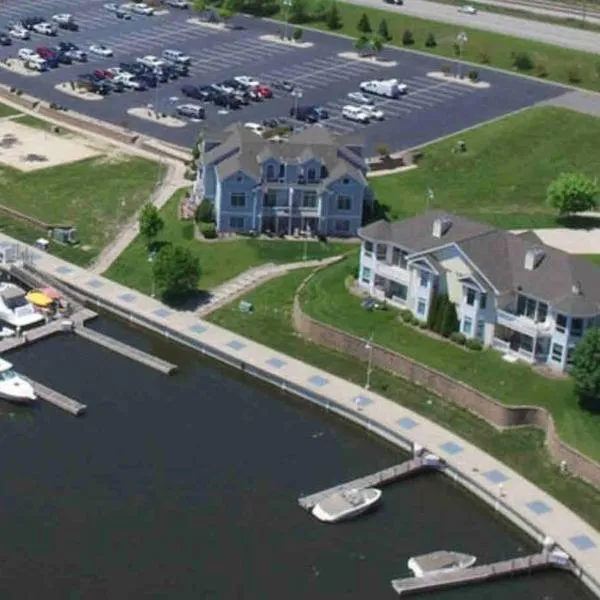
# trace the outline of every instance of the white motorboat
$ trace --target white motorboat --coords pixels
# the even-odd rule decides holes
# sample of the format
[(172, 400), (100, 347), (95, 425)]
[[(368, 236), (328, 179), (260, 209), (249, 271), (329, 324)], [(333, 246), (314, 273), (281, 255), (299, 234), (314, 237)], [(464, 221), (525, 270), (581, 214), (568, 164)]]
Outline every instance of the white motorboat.
[(36, 400), (36, 394), (32, 385), (14, 371), (12, 364), (5, 360), (0, 358), (0, 397), (11, 402), (20, 403), (28, 403)]
[(0, 286), (0, 319), (9, 325), (16, 328), (24, 328), (44, 321), (44, 315), (40, 313), (26, 297), (27, 292), (20, 287), (12, 283), (2, 283)]
[(375, 505), (381, 498), (382, 493), (379, 489), (371, 488), (366, 488), (362, 489), (354, 489), (337, 492), (326, 498), (314, 506), (312, 513), (316, 518), (322, 521), (331, 523), (352, 518), (365, 512)]
[(410, 558), (408, 562), (408, 567), (417, 578), (428, 577), (466, 569), (472, 566), (478, 560), (475, 556), (452, 551), (440, 550), (431, 553)]

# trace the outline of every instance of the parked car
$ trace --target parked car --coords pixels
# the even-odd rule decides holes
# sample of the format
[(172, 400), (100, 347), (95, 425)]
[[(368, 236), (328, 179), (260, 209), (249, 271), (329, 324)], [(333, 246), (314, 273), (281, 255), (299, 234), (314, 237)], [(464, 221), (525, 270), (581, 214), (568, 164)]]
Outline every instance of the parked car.
[(262, 125), (258, 123), (252, 122), (248, 122), (244, 124), (245, 128), (250, 130), (251, 131), (252, 131), (258, 135), (262, 135), (266, 130), (266, 128)]
[(130, 73), (124, 73), (117, 75), (112, 79), (122, 83), (125, 88), (134, 90), (139, 91), (146, 91), (147, 87), (146, 83), (142, 81), (132, 74)]
[(234, 110), (241, 108), (242, 104), (238, 98), (229, 94), (216, 92), (213, 98), (214, 105)]
[(375, 95), (390, 98), (396, 98), (403, 94), (407, 94), (407, 88), (406, 84), (401, 83), (396, 79), (391, 79), (387, 80), (373, 80), (361, 82), (359, 86), (361, 91)]
[(271, 89), (267, 86), (263, 84), (260, 84), (260, 85), (256, 87), (256, 92), (262, 96), (263, 98), (267, 98), (268, 99), (273, 97), (273, 93)]
[(86, 73), (79, 76), (76, 82), (77, 86), (85, 89), (90, 92), (95, 93), (102, 95), (105, 95), (109, 93), (109, 88), (105, 81), (99, 80), (93, 76), (93, 74)]
[(43, 72), (48, 70), (48, 64), (46, 60), (36, 55), (30, 58), (24, 62), (24, 66), (29, 69), (34, 70), (39, 72)]
[(21, 20), (20, 25), (26, 29), (30, 31), (34, 30), (35, 26), (45, 22), (44, 18), (40, 16), (34, 16), (32, 17), (28, 17)]
[(57, 31), (56, 27), (52, 24), (48, 22), (43, 21), (43, 22), (33, 25), (33, 30), (37, 33), (49, 36), (57, 36)]
[(45, 60), (49, 67), (54, 68), (58, 67), (60, 61), (58, 54), (49, 48), (41, 46), (36, 48), (36, 54), (41, 58)]
[(464, 5), (458, 8), (458, 12), (465, 14), (473, 15), (477, 15), (477, 10), (474, 6), (470, 5)]
[(109, 47), (103, 44), (97, 44), (92, 44), (89, 48), (89, 52), (96, 55), (106, 57), (113, 57), (113, 50)]
[(78, 31), (79, 27), (75, 21), (72, 15), (67, 13), (63, 13), (52, 16), (51, 21), (56, 24), (59, 28), (72, 31)]
[(281, 81), (277, 80), (273, 82), (272, 81), (271, 88), (283, 91), (290, 92), (294, 91), (295, 87), (293, 83), (287, 80), (283, 80)]
[(97, 79), (112, 79), (114, 76), (111, 71), (107, 69), (97, 68), (99, 69), (95, 69), (92, 73)]
[(360, 109), (367, 114), (370, 120), (380, 121), (384, 120), (384, 113), (382, 110), (371, 105), (360, 105)]
[(385, 3), (395, 5), (401, 6), (404, 3), (403, 0), (384, 0)]
[(58, 49), (65, 54), (69, 56), (74, 60), (81, 62), (87, 62), (87, 54), (79, 48), (76, 44), (69, 42), (60, 42), (58, 45)]
[(18, 50), (17, 54), (18, 58), (24, 61), (25, 61), (29, 60), (38, 56), (36, 52), (28, 48), (22, 48)]
[(135, 75), (136, 79), (144, 83), (147, 87), (152, 88), (156, 88), (158, 84), (158, 80), (157, 76), (153, 73), (147, 72), (142, 72), (144, 73), (139, 73)]
[(250, 89), (246, 91), (246, 93), (250, 100), (254, 102), (261, 102), (265, 99), (264, 98), (256, 89)]
[(200, 100), (205, 100), (206, 98), (199, 88), (193, 85), (185, 85), (181, 87), (181, 92), (184, 96), (195, 99)]
[(162, 58), (167, 61), (174, 63), (186, 64), (187, 65), (191, 64), (191, 57), (178, 50), (170, 49), (165, 49), (162, 53)]
[(205, 119), (205, 107), (193, 104), (184, 104), (176, 106), (176, 112), (178, 115), (194, 119)]
[(164, 65), (164, 61), (153, 55), (147, 55), (136, 59), (136, 63), (140, 64), (153, 69), (160, 67)]
[(259, 81), (251, 77), (245, 76), (236, 76), (232, 78), (237, 82), (243, 86), (247, 88), (252, 88), (256, 87), (260, 85)]
[(315, 106), (310, 107), (319, 120), (324, 120), (329, 119), (329, 113), (324, 107), (317, 105), (313, 105)]
[(353, 121), (359, 122), (364, 124), (368, 124), (370, 120), (368, 113), (365, 111), (364, 107), (355, 106), (351, 105), (345, 105), (342, 110), (342, 116), (346, 119)]
[(319, 118), (315, 112), (312, 106), (299, 106), (297, 107), (292, 107), (290, 110), (289, 115), (299, 121), (311, 123), (315, 123), (319, 121)]
[(0, 33), (0, 45), (5, 46), (9, 46), (12, 44), (12, 40), (8, 35), (4, 33)]
[(13, 25), (9, 30), (9, 35), (15, 39), (26, 40), (30, 39), (30, 35), (29, 31), (24, 27), (20, 25)]
[(165, 61), (165, 66), (173, 72), (180, 76), (189, 76), (189, 68), (187, 65), (180, 63), (174, 63), (169, 61)]
[(361, 92), (351, 92), (347, 94), (348, 99), (361, 105), (373, 105), (373, 99)]
[(154, 15), (154, 9), (148, 5), (144, 3), (134, 3), (131, 5), (127, 5), (127, 8), (133, 12), (139, 14), (150, 16)]
[(66, 65), (72, 65), (73, 61), (72, 57), (67, 54), (68, 53), (62, 51), (59, 47), (53, 47), (49, 49), (55, 53), (58, 63)]
[(188, 9), (189, 7), (189, 3), (185, 0), (165, 0), (165, 4), (173, 8), (184, 9)]

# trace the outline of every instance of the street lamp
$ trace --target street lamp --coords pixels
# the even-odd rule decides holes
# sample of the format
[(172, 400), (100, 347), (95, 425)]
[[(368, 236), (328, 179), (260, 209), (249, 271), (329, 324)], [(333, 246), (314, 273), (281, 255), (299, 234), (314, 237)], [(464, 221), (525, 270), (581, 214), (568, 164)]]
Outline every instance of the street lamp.
[(464, 32), (460, 32), (456, 38), (456, 42), (458, 46), (459, 52), (459, 57), (458, 74), (459, 78), (462, 78), (462, 63), (460, 62), (462, 59), (462, 51), (463, 45), (468, 42), (468, 35)]
[[(155, 299), (155, 282), (153, 270), (152, 265), (151, 267), (151, 297)], [(155, 257), (155, 253), (153, 250), (148, 256), (148, 261), (149, 263), (153, 263)]]
[(303, 93), (301, 89), (297, 88), (296, 88), (292, 90), (291, 94), (294, 98), (294, 102), (293, 115), (297, 119), (299, 100), (303, 97)]
[(373, 342), (374, 334), (372, 333), (369, 339), (365, 344), (365, 348), (368, 352), (368, 363), (367, 367), (366, 380), (364, 388), (369, 391), (370, 387), (370, 382), (372, 369), (373, 349)]
[(289, 17), (289, 13), (290, 9), (293, 4), (293, 0), (283, 0), (282, 3), (285, 9), (285, 16), (284, 35), (284, 39), (288, 39)]

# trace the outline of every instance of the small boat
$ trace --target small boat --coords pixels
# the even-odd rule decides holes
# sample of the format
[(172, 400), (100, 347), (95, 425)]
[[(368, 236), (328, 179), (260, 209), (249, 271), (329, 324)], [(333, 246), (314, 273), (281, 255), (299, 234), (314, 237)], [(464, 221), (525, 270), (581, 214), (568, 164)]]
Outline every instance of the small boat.
[(2, 283), (0, 286), (0, 319), (12, 327), (18, 327), (22, 328), (31, 326), (44, 321), (44, 316), (38, 312), (34, 306), (27, 300), (25, 290), (12, 283)]
[(379, 489), (371, 488), (366, 488), (362, 489), (354, 489), (337, 492), (326, 498), (314, 506), (312, 513), (315, 517), (321, 521), (331, 523), (352, 518), (365, 512), (375, 505), (381, 498), (382, 493)]
[(11, 402), (20, 403), (30, 403), (36, 399), (36, 395), (32, 385), (14, 371), (12, 364), (5, 360), (0, 358), (0, 397)]
[(415, 577), (419, 578), (433, 576), (466, 569), (472, 566), (478, 560), (475, 556), (452, 551), (440, 550), (431, 553), (410, 558), (408, 562), (408, 567), (413, 573)]

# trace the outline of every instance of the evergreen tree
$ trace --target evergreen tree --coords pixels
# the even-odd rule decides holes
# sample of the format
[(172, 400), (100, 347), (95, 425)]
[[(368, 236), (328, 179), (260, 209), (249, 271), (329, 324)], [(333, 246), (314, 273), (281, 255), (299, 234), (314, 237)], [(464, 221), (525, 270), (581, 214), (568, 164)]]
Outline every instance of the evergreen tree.
[(436, 319), (437, 315), (438, 308), (440, 303), (440, 297), (438, 294), (434, 294), (430, 304), (427, 322), (427, 327), (433, 331), (437, 331), (436, 325), (437, 323)]
[(358, 23), (357, 27), (359, 32), (365, 35), (372, 33), (372, 30), (369, 19), (366, 13), (363, 13)]
[(387, 22), (385, 18), (383, 18), (379, 24), (378, 29), (378, 33), (381, 38), (385, 41), (387, 42), (391, 41), (392, 37), (390, 34)]
[(325, 18), (325, 22), (329, 30), (338, 30), (342, 28), (342, 22), (336, 2), (333, 2), (330, 7), (326, 13)]
[(459, 322), (455, 306), (446, 295), (443, 303), (445, 304), (444, 309), (441, 327), (441, 334), (445, 337), (450, 337), (451, 334), (459, 329)]

